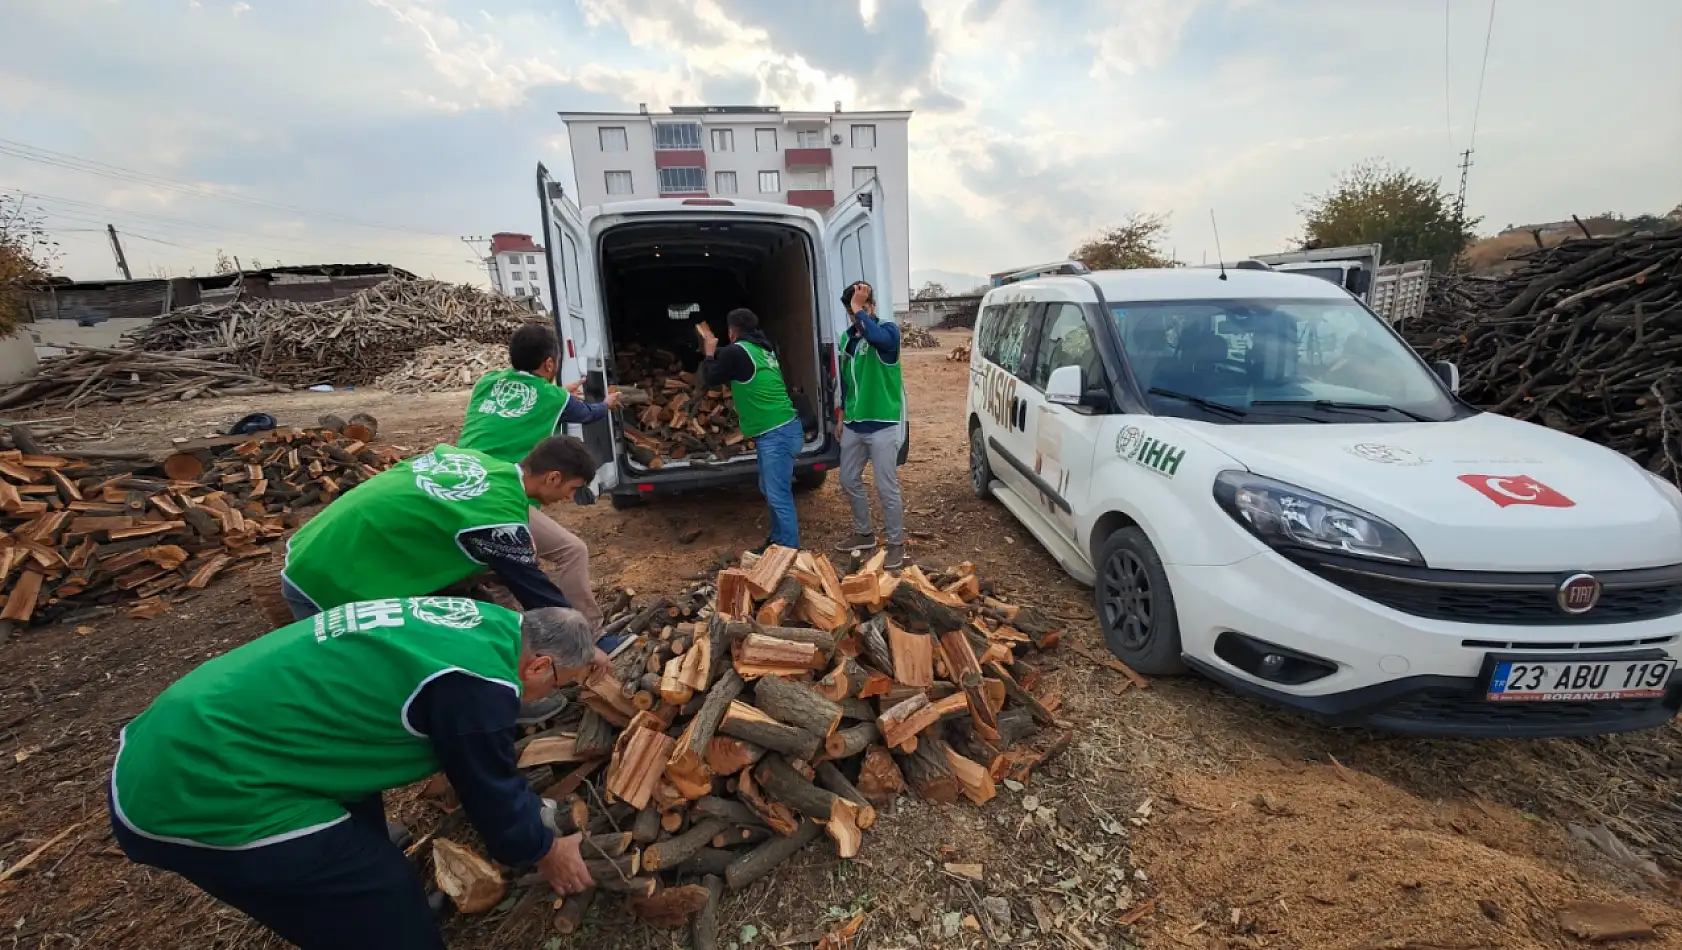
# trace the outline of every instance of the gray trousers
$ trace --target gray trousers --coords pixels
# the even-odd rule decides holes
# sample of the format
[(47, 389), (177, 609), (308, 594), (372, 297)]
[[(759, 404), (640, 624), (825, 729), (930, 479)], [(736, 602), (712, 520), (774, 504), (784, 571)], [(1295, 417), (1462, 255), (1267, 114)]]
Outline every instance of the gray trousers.
[(863, 479), (864, 468), (867, 462), (871, 465), (888, 544), (905, 544), (903, 505), (898, 476), (898, 426), (861, 434), (843, 425), (840, 441), (840, 486), (851, 507), (854, 533), (861, 535), (873, 535), (871, 510)]

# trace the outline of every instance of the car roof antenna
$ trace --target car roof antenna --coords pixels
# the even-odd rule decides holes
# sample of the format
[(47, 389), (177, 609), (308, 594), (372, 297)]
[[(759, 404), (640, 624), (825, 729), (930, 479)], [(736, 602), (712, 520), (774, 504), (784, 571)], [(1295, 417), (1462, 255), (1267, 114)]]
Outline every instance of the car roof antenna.
[(1221, 250), (1218, 234), (1218, 226), (1216, 222), (1215, 212), (1212, 208), (1210, 211), (1212, 229), (1217, 247), (1217, 251), (1219, 270), (1219, 279), (1224, 281), (1228, 279), (1224, 267), (1224, 255)]

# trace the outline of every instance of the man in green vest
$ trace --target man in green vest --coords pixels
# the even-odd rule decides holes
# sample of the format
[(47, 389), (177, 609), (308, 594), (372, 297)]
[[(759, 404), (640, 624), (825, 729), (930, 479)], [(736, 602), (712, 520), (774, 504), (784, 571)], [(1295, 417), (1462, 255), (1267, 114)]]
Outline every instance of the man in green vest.
[(700, 369), (704, 385), (711, 387), (728, 383), (743, 435), (754, 440), (759, 471), (759, 485), (770, 511), (770, 532), (766, 543), (799, 548), (799, 530), (792, 485), (795, 458), (803, 447), (804, 433), (789, 395), (772, 342), (760, 331), (758, 317), (750, 310), (743, 308), (730, 311), (726, 318), (730, 345), (721, 348), (707, 323), (697, 325), (705, 357)]
[(605, 665), (583, 618), (574, 610), (552, 607), (521, 613), (469, 599), (424, 597), (350, 602), (279, 629), (199, 666), (169, 688), (123, 729), (108, 791), (112, 833), (128, 858), (176, 873), (305, 950), (443, 950), (443, 942), (416, 868), (388, 835), (381, 794), (444, 772), (493, 859), (512, 867), (535, 866), (558, 893), (577, 893), (593, 884), (579, 852), (580, 836), (559, 837), (544, 819), (545, 802), (532, 793), (516, 765), (516, 717), (521, 698), (536, 699)]
[(853, 534), (835, 546), (841, 552), (866, 552), (876, 548), (869, 502), (862, 477), (866, 462), (870, 463), (888, 544), (884, 569), (897, 569), (905, 565), (903, 503), (898, 479), (899, 431), (903, 408), (900, 333), (894, 322), (877, 320), (872, 286), (860, 280), (847, 288), (842, 301), (852, 318), (843, 346), (840, 367), (843, 402), (843, 423), (839, 434), (841, 451), (839, 474), (842, 493), (847, 497), (853, 516)]
[[(555, 434), (560, 425), (589, 425), (602, 419), (608, 410), (620, 407), (620, 393), (611, 391), (602, 403), (590, 403), (581, 398), (581, 381), (566, 388), (556, 385), (560, 351), (554, 331), (544, 324), (527, 324), (514, 333), (509, 344), (510, 368), (489, 372), (473, 387), (458, 445), (504, 462), (519, 462), (541, 441)], [(551, 577), (570, 603), (599, 630), (603, 617), (594, 595), (589, 572), (588, 549), (584, 542), (540, 509), (533, 508), (528, 524), (539, 558), (556, 566)]]
[(525, 609), (572, 605), (541, 569), (527, 522), (533, 506), (567, 500), (594, 475), (598, 464), (589, 449), (577, 438), (556, 435), (541, 441), (516, 465), (470, 449), (442, 444), (366, 481), (330, 504), (294, 534), (288, 546), (281, 591), (298, 619), (354, 601), (431, 595), (489, 570)]

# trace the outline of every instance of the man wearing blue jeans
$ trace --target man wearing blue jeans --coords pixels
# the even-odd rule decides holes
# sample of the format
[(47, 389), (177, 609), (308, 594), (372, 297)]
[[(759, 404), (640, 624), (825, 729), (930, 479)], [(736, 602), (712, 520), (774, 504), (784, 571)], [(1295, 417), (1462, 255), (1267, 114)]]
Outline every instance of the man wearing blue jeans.
[(771, 341), (760, 331), (758, 317), (750, 310), (740, 307), (726, 316), (730, 344), (722, 347), (706, 322), (697, 326), (704, 353), (701, 374), (705, 386), (729, 385), (743, 435), (755, 441), (760, 475), (758, 484), (770, 511), (769, 543), (799, 548), (799, 528), (792, 487), (794, 461), (804, 441), (803, 430), (791, 400)]
[(841, 352), (841, 379), (844, 411), (840, 439), (840, 485), (853, 513), (853, 533), (835, 546), (839, 552), (863, 554), (876, 548), (869, 503), (862, 474), (867, 463), (872, 467), (877, 496), (881, 506), (887, 545), (884, 569), (899, 569), (905, 565), (905, 535), (903, 506), (898, 477), (899, 427), (903, 409), (903, 391), (900, 358), (901, 341), (898, 327), (893, 322), (877, 320), (872, 287), (862, 280), (848, 287), (842, 301), (853, 316)]

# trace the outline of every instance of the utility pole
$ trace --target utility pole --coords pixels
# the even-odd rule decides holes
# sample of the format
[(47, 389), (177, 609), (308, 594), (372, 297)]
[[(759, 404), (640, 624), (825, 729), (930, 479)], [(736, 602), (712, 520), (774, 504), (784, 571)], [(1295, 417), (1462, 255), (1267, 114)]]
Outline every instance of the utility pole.
[(125, 280), (133, 280), (132, 275), (117, 233), (113, 225), (108, 224), (107, 228), (109, 239), (115, 254), (117, 264), (122, 273)]
[[(1459, 166), (1461, 173), (1454, 214), (1457, 237), (1464, 234), (1465, 208), (1466, 195), (1469, 170), (1473, 163), (1471, 157), (1474, 149), (1468, 148), (1461, 153), (1462, 160)], [(1450, 273), (1458, 272), (1461, 255), (1457, 253), (1450, 261)]]
[(463, 236), (459, 239), (474, 251), (474, 262), (484, 267), (489, 282), (493, 291), (500, 291), (500, 285), (496, 271), (495, 258), (486, 251), (491, 239), (481, 236)]

